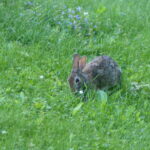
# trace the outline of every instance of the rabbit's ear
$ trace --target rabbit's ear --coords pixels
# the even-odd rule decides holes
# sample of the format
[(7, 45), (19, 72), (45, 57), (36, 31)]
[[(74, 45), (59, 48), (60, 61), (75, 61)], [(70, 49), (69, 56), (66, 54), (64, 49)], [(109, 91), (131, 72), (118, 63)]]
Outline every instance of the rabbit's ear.
[(86, 61), (87, 57), (85, 56), (83, 56), (79, 61), (79, 67), (81, 70), (85, 67), (86, 63)]
[(73, 70), (78, 69), (79, 68), (79, 64), (80, 56), (79, 54), (74, 54), (73, 59)]

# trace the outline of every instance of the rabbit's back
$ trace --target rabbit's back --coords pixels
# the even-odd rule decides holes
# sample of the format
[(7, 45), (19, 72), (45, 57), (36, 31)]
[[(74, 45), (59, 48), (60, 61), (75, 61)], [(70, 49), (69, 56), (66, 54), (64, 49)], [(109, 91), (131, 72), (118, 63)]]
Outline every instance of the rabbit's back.
[(88, 75), (88, 78), (91, 82), (93, 84), (97, 87), (95, 88), (101, 89), (110, 88), (116, 85), (120, 82), (121, 75), (121, 71), (117, 64), (113, 59), (108, 56), (99, 56), (94, 59), (84, 67), (83, 72), (84, 73)]

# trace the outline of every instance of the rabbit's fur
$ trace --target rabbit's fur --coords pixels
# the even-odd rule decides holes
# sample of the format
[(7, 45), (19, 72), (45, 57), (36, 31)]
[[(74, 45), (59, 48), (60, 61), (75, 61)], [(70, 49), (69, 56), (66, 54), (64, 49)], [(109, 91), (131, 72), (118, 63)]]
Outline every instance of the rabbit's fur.
[(83, 90), (87, 88), (86, 87), (98, 89), (109, 89), (121, 83), (121, 70), (113, 59), (108, 56), (99, 56), (94, 59), (90, 62), (86, 64), (86, 56), (83, 56), (81, 59), (79, 54), (74, 54), (73, 59), (73, 66), (71, 74), (68, 79), (71, 90), (74, 92), (85, 91)]

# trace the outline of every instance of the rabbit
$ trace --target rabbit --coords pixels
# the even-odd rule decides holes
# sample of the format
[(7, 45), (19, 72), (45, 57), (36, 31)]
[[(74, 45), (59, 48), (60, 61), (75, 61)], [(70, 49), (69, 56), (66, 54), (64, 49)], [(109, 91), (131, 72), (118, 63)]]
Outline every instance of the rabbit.
[(86, 56), (84, 56), (80, 58), (80, 55), (78, 54), (74, 54), (73, 59), (73, 66), (71, 74), (68, 78), (68, 81), (72, 92), (79, 93), (81, 92), (82, 93), (86, 90), (84, 89), (90, 88), (98, 90), (98, 89), (103, 90), (108, 90), (113, 87), (121, 84), (121, 70), (118, 66), (118, 65), (111, 57), (107, 56), (99, 56), (92, 60), (91, 62), (87, 63), (86, 62)]

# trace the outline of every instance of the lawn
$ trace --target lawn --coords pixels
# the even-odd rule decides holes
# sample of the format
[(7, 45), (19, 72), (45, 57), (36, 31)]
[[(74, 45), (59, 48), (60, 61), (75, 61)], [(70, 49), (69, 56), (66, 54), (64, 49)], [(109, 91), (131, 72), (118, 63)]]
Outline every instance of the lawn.
[[(150, 11), (150, 0), (75, 0), (71, 1), (65, 0), (34, 0), (30, 1), (24, 0), (0, 0), (0, 150), (150, 150)], [(82, 99), (71, 93), (67, 80), (71, 70), (72, 64), (72, 54), (77, 53), (87, 56), (89, 61), (96, 56), (101, 55), (109, 55), (121, 66), (123, 75), (122, 80), (122, 88), (110, 95), (101, 91), (104, 95), (98, 96), (98, 92), (92, 91), (88, 94), (89, 98), (88, 102), (82, 102)]]

